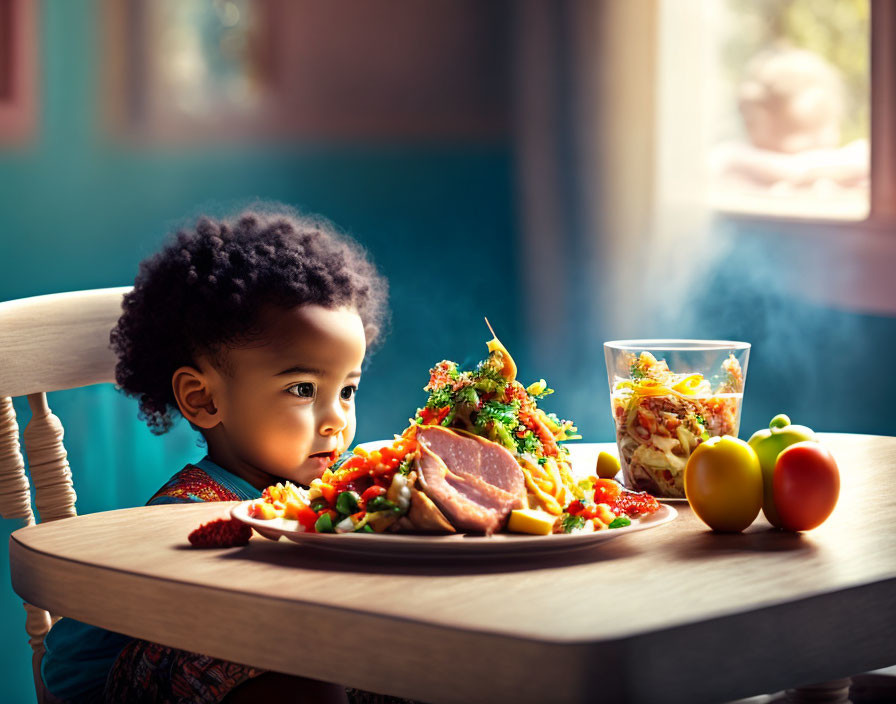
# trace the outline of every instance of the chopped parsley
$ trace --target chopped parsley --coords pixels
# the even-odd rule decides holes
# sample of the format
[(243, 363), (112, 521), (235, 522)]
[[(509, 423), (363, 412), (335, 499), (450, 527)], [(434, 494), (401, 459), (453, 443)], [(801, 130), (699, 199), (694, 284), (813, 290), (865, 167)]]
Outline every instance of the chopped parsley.
[(609, 523), (608, 528), (613, 529), (625, 527), (631, 525), (631, 520), (626, 516), (619, 516)]
[(491, 421), (499, 422), (504, 425), (514, 428), (518, 425), (518, 416), (520, 408), (520, 402), (515, 400), (510, 404), (506, 404), (492, 400), (486, 402), (480, 410), (477, 416), (476, 423), (480, 427)]
[(521, 438), (517, 433), (514, 433), (514, 439), (517, 447), (520, 454), (529, 453), (535, 454), (539, 448), (540, 443), (533, 432), (527, 429), (525, 433)]
[(561, 525), (564, 533), (571, 533), (575, 531), (584, 529), (586, 520), (584, 516), (580, 515), (576, 515), (564, 514), (561, 520)]

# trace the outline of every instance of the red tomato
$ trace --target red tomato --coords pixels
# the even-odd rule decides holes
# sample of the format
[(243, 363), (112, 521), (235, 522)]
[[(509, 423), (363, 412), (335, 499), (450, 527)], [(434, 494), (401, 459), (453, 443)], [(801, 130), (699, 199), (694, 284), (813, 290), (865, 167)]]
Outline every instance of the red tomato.
[(825, 521), (834, 509), (838, 499), (840, 487), (840, 476), (835, 460), (826, 448), (814, 441), (802, 441), (789, 446), (778, 455), (772, 478), (774, 501), (780, 515), (782, 528), (792, 531), (811, 530)]
[(575, 500), (569, 504), (566, 510), (567, 513), (571, 515), (577, 515), (583, 512), (585, 507), (583, 503), (579, 500)]
[(606, 479), (598, 478), (594, 486), (594, 494), (593, 499), (595, 503), (605, 503), (609, 504), (616, 500), (622, 492), (622, 488), (619, 483), (612, 479)]
[(365, 490), (361, 495), (362, 502), (366, 503), (368, 501), (376, 496), (380, 496), (387, 493), (387, 489), (382, 486), (374, 485)]

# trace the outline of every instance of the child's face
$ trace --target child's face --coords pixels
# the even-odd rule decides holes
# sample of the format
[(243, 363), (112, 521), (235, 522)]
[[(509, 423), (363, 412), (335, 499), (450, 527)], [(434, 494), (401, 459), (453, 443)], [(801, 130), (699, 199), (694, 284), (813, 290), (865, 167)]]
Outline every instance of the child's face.
[(263, 335), (259, 342), (226, 350), (228, 372), (218, 374), (218, 392), (214, 395), (221, 421), (208, 435), (210, 455), (260, 488), (281, 480), (308, 484), (322, 473), (338, 454), (349, 447), (355, 432), (355, 392), (359, 383), (366, 346), (362, 321), (354, 310), (344, 308), (333, 310), (316, 305), (306, 305), (287, 310), (268, 308), (259, 319)]

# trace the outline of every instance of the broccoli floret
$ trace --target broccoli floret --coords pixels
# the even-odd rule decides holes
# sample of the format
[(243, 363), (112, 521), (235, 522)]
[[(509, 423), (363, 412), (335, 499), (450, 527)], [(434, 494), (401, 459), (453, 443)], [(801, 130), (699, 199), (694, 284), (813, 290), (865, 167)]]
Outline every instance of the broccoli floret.
[(476, 407), (479, 403), (479, 397), (474, 387), (472, 386), (464, 386), (456, 392), (455, 399), (457, 403)]
[(449, 388), (442, 386), (432, 391), (426, 404), (426, 407), (432, 409), (442, 408), (451, 404), (451, 392)]
[(477, 425), (483, 426), (490, 421), (496, 421), (515, 429), (519, 423), (518, 416), (520, 409), (520, 402), (515, 400), (511, 404), (506, 404), (491, 400), (485, 403), (477, 416), (476, 421)]

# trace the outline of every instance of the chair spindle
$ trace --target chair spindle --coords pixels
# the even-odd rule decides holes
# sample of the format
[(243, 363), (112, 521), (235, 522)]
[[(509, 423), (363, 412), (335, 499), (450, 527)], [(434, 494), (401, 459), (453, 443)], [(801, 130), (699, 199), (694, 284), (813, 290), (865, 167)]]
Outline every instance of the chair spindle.
[(29, 469), (35, 488), (35, 502), (38, 513), (42, 522), (76, 516), (75, 504), (76, 497), (72, 484), (72, 478), (66, 451), (63, 444), (63, 427), (59, 418), (52, 413), (48, 405), (45, 393), (28, 394), (28, 401), (32, 411), (32, 417), (23, 433), (28, 460)]
[(31, 504), (30, 487), (19, 443), (19, 428), (11, 397), (1, 397), (0, 402), (0, 515), (7, 519), (20, 519), (25, 526), (35, 523)]
[[(19, 519), (27, 526), (35, 523), (31, 502), (29, 481), (25, 472), (25, 467), (19, 444), (19, 428), (11, 397), (2, 397), (0, 401), (0, 515), (7, 519)], [(39, 667), (44, 651), (44, 639), (52, 624), (53, 619), (47, 611), (23, 602), (26, 613), (25, 627), (32, 650), (32, 667), (38, 701), (42, 703), (45, 699), (43, 684), (39, 674)]]

